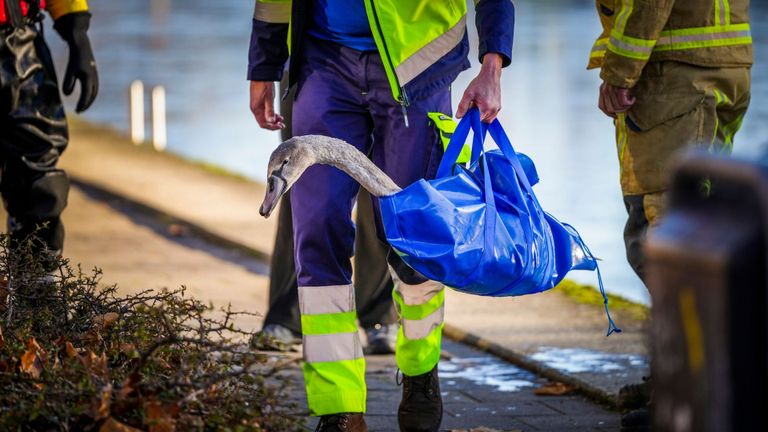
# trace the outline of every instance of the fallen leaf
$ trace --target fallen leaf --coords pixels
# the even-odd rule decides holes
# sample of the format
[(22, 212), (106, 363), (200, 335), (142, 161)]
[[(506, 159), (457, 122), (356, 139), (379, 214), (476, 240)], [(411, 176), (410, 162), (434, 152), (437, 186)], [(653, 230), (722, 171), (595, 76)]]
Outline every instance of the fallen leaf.
[(118, 394), (118, 398), (121, 399), (127, 398), (129, 396), (135, 391), (135, 387), (140, 380), (140, 375), (136, 373), (129, 375), (123, 383), (119, 393)]
[(571, 394), (576, 390), (575, 386), (568, 384), (556, 381), (552, 381), (534, 390), (534, 395), (545, 396), (555, 396)]
[(141, 430), (124, 424), (110, 417), (103, 423), (98, 432), (142, 432)]
[(146, 423), (150, 432), (175, 432), (176, 421), (175, 418), (180, 411), (178, 405), (174, 404), (168, 404), (162, 405), (159, 401), (152, 400), (147, 402), (144, 404)]
[(67, 341), (65, 344), (65, 348), (66, 352), (68, 358), (75, 358), (79, 356), (78, 352), (74, 347), (71, 342)]
[(171, 236), (180, 237), (188, 235), (190, 231), (188, 227), (180, 224), (174, 224), (176, 223), (169, 225), (168, 230)]
[(119, 319), (120, 315), (115, 312), (109, 312), (104, 314), (94, 317), (93, 321), (95, 325), (100, 326), (103, 330), (114, 324)]
[(110, 414), (110, 409), (112, 394), (112, 385), (110, 384), (104, 386), (92, 403), (88, 415), (92, 418), (97, 421), (107, 418)]
[(126, 355), (130, 357), (134, 357), (134, 356), (138, 355), (138, 353), (134, 344), (126, 343), (122, 343), (120, 346), (120, 351)]
[(21, 358), (20, 371), (26, 373), (36, 379), (39, 378), (43, 371), (44, 357), (45, 353), (34, 338), (30, 338), (27, 342), (27, 349)]

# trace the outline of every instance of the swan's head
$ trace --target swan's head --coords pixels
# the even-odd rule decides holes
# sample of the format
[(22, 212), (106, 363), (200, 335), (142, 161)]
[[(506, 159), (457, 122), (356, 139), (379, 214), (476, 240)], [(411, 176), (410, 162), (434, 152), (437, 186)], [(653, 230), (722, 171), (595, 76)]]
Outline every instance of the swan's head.
[(259, 212), (264, 218), (268, 217), (276, 207), (280, 199), (298, 179), (308, 167), (318, 162), (312, 144), (310, 137), (302, 137), (302, 139), (292, 138), (279, 145), (272, 153), (268, 166), (268, 175), (266, 195)]

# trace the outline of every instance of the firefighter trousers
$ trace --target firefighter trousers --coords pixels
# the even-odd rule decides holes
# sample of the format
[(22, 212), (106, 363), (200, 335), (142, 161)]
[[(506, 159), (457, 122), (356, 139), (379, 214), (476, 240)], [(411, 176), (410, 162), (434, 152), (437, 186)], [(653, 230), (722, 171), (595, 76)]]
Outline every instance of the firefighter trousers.
[(654, 224), (663, 211), (664, 195), (667, 189), (676, 156), (685, 149), (699, 147), (713, 152), (728, 153), (732, 150), (735, 135), (741, 126), (750, 101), (750, 67), (722, 68), (707, 68), (669, 61), (648, 63), (640, 79), (631, 92), (637, 101), (627, 113), (618, 115), (616, 122), (616, 138), (620, 169), (620, 181), (628, 216), (624, 236), (628, 261), (640, 278), (645, 279), (645, 264), (643, 246), (648, 228)]

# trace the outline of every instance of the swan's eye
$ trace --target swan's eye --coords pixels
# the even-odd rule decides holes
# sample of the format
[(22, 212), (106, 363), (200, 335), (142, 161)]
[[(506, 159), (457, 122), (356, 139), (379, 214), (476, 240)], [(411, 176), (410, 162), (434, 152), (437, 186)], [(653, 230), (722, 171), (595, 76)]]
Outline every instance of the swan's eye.
[(287, 163), (288, 165), (289, 159), (287, 158), (282, 161), (282, 165), (285, 166)]

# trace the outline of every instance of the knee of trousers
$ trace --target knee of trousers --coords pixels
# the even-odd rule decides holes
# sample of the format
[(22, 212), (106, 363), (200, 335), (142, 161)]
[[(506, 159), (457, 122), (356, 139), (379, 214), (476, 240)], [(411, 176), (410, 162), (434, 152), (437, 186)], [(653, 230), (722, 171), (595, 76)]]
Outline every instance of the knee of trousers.
[(70, 183), (66, 173), (62, 170), (55, 169), (38, 175), (30, 181), (23, 179), (3, 179), (3, 194), (9, 215), (20, 220), (42, 221), (58, 218), (66, 207)]
[(425, 339), (442, 327), (444, 319), (444, 287), (441, 283), (434, 281), (428, 281), (414, 286), (397, 281), (393, 293), (393, 299), (401, 319), (401, 324), (403, 335), (406, 339), (413, 340)]

